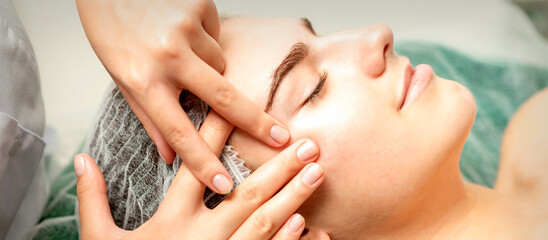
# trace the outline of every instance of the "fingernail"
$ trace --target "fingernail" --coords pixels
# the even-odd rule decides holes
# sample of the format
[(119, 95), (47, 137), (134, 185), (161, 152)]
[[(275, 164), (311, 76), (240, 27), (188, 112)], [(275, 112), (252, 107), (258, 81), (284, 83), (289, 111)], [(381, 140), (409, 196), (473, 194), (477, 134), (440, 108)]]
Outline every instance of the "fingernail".
[(74, 160), (74, 166), (75, 172), (77, 176), (78, 177), (79, 177), (85, 172), (86, 168), (85, 160), (83, 156), (81, 155), (77, 155)]
[(322, 168), (317, 164), (315, 163), (311, 163), (305, 171), (305, 172), (302, 177), (303, 182), (309, 185), (312, 185), (317, 182), (320, 177), (322, 176), (323, 172)]
[(270, 134), (271, 138), (272, 138), (277, 142), (281, 144), (285, 143), (288, 141), (289, 137), (290, 136), (288, 131), (285, 129), (277, 125), (274, 125), (271, 129)]
[(212, 179), (213, 184), (218, 191), (223, 194), (225, 194), (231, 191), (232, 190), (232, 186), (231, 182), (227, 177), (222, 174), (218, 174)]
[(293, 232), (298, 232), (301, 227), (304, 223), (304, 218), (299, 214), (295, 214), (289, 222), (288, 225), (288, 229)]
[(318, 154), (318, 149), (316, 145), (312, 142), (311, 141), (307, 141), (307, 142), (300, 146), (298, 150), (297, 151), (297, 157), (302, 161), (306, 161), (312, 158)]

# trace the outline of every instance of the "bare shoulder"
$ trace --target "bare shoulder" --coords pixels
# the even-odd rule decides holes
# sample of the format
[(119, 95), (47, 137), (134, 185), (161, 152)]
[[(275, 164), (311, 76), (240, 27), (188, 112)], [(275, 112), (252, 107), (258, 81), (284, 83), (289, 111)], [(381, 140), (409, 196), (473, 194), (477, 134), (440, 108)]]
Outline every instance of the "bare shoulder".
[(544, 221), (540, 221), (537, 225), (536, 224), (530, 233), (531, 234), (531, 238), (529, 239), (548, 239), (548, 220), (542, 220)]
[(527, 162), (531, 159), (544, 160), (548, 167), (548, 88), (545, 88), (532, 96), (519, 108), (510, 121), (505, 131), (501, 148), (501, 160), (506, 160), (519, 159)]
[(501, 147), (499, 170), (495, 186), (495, 190), (522, 198), (530, 203), (533, 208), (539, 207), (548, 213), (548, 175), (546, 172), (548, 168), (548, 88), (545, 88), (534, 95), (525, 102), (518, 110), (509, 122), (504, 134)]

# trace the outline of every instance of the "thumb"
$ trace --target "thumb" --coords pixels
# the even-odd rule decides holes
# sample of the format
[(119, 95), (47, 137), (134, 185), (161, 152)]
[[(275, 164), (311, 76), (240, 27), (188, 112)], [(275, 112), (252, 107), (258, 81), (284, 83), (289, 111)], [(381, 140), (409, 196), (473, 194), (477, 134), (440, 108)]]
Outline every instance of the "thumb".
[(77, 177), (77, 191), (81, 228), (81, 239), (105, 239), (111, 237), (105, 236), (115, 232), (117, 228), (112, 218), (108, 201), (106, 187), (103, 175), (95, 162), (88, 154), (79, 154), (75, 156), (74, 162), (74, 166)]

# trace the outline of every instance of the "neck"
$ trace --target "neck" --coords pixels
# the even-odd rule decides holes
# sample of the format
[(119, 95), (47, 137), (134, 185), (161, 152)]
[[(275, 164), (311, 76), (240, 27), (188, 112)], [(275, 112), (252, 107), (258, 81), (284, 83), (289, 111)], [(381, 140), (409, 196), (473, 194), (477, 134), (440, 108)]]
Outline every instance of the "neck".
[(369, 239), (429, 239), (436, 238), (440, 233), (445, 231), (445, 227), (460, 222), (472, 210), (473, 200), (469, 197), (465, 188), (465, 184), (460, 174), (458, 163), (458, 159), (459, 155), (456, 160), (446, 161), (444, 166), (431, 177), (430, 181), (426, 181), (417, 192), (420, 193), (411, 200), (405, 210), (390, 218), (385, 219), (381, 221), (373, 221), (369, 222), (363, 227), (363, 231), (359, 236), (365, 236)]

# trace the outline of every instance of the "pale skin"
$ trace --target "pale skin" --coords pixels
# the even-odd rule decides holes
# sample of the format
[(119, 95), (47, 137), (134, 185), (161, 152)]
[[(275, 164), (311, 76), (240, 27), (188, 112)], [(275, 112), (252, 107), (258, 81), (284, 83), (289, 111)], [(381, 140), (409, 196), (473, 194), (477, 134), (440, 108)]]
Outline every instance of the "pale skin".
[[(534, 189), (525, 191), (517, 184), (511, 184), (503, 191), (504, 181), (513, 183), (517, 177), (524, 177), (535, 168), (546, 169), (545, 154), (536, 148), (526, 149), (539, 158), (516, 158), (506, 152), (513, 139), (546, 142), (542, 134), (531, 136), (517, 134), (528, 124), (537, 124), (535, 130), (547, 132), (539, 117), (546, 117), (546, 111), (536, 111), (548, 97), (545, 90), (534, 97), (521, 108), (511, 122), (503, 141), (501, 167), (495, 190), (462, 181), (458, 167), (459, 157), (475, 116), (475, 102), (469, 91), (458, 83), (433, 76), (426, 89), (413, 101), (401, 109), (400, 88), (407, 59), (393, 53), (393, 35), (388, 27), (380, 24), (324, 36), (315, 36), (300, 19), (260, 19), (238, 18), (223, 21), (220, 43), (226, 60), (224, 76), (259, 107), (266, 108), (272, 73), (294, 44), (301, 42), (309, 45), (309, 53), (283, 80), (269, 113), (282, 122), (292, 132), (291, 147), (274, 148), (263, 143), (240, 129), (235, 130), (228, 141), (255, 172), (252, 176), (260, 176), (269, 169), (264, 181), (257, 181), (260, 177), (247, 179), (237, 190), (252, 196), (263, 196), (254, 207), (260, 210), (271, 203), (267, 199), (304, 164), (300, 164), (288, 174), (283, 167), (271, 167), (281, 154), (289, 152), (298, 156), (295, 145), (302, 144), (302, 137), (314, 141), (322, 152), (313, 160), (321, 166), (326, 179), (314, 193), (296, 211), (306, 219), (307, 233), (301, 239), (546, 239), (546, 210), (540, 207), (547, 188), (545, 177), (539, 174), (533, 174)], [(284, 229), (281, 225), (308, 196), (294, 193), (277, 204), (271, 204), (261, 221), (252, 220), (251, 225), (244, 223), (239, 227), (250, 234), (241, 236), (273, 236)], [(93, 211), (97, 206), (81, 207), (81, 217), (93, 216), (97, 219), (108, 218), (108, 206), (103, 206), (103, 216)], [(322, 89), (311, 102), (306, 101), (325, 71), (329, 76)], [(149, 231), (141, 231), (139, 236), (153, 235), (162, 225), (155, 221), (142, 225)], [(96, 230), (87, 232), (92, 237), (105, 232), (106, 227), (83, 222), (82, 226)], [(185, 216), (197, 226), (209, 226), (208, 217)], [(522, 160), (531, 163), (519, 171), (510, 170), (512, 166), (519, 165)], [(79, 201), (86, 191), (80, 191), (85, 173), (79, 177)], [(177, 203), (166, 203), (175, 197), (166, 197), (164, 205), (177, 209)], [(178, 172), (177, 178), (193, 180), (189, 175)], [(88, 185), (100, 190), (104, 183), (94, 182)], [(108, 226), (115, 234), (130, 234), (124, 232)], [(200, 197), (199, 190), (184, 194)], [(103, 193), (97, 202), (107, 203)], [(170, 211), (158, 211), (157, 215), (164, 216)], [(175, 187), (170, 192), (188, 191)], [(212, 145), (212, 149), (220, 149), (218, 144)], [(247, 202), (240, 199), (240, 208)], [(93, 176), (100, 176), (96, 169)], [(283, 180), (275, 180), (281, 174)]]
[[(323, 168), (327, 177), (325, 182), (303, 205), (298, 212), (305, 216), (308, 232), (303, 239), (432, 239), (483, 239), (498, 238), (523, 239), (548, 236), (545, 229), (547, 212), (545, 207), (548, 184), (542, 170), (548, 167), (547, 155), (542, 145), (546, 144), (546, 109), (542, 115), (536, 111), (548, 97), (535, 97), (520, 110), (510, 125), (504, 141), (510, 143), (512, 138), (527, 138), (534, 143), (523, 149), (529, 156), (519, 152), (513, 154), (525, 157), (510, 159), (507, 144), (503, 144), (502, 164), (496, 189), (490, 189), (464, 181), (460, 175), (458, 164), (462, 149), (475, 117), (475, 102), (470, 92), (460, 84), (434, 75), (426, 88), (410, 103), (400, 110), (401, 99), (399, 95), (407, 59), (394, 53), (392, 32), (387, 26), (379, 24), (324, 36), (314, 35), (300, 19), (259, 19), (237, 18), (223, 21), (220, 42), (227, 64), (223, 75), (259, 106), (266, 108), (273, 72), (294, 44), (301, 42), (309, 46), (309, 54), (289, 72), (281, 84), (269, 113), (288, 127), (292, 134), (290, 143), (301, 138), (313, 139), (322, 151), (317, 161)], [(229, 141), (252, 168), (256, 168), (283, 149), (267, 146), (236, 128)], [(506, 173), (505, 165), (523, 165), (518, 176), (529, 176), (534, 186), (529, 189), (519, 186), (503, 191), (502, 181), (515, 182), (517, 174), (513, 177)], [(321, 91), (308, 103), (308, 99), (325, 72), (328, 76)], [(541, 133), (531, 135), (522, 130), (511, 130), (515, 124)], [(536, 198), (525, 196), (518, 191), (527, 191)], [(546, 89), (538, 95), (548, 95)], [(522, 118), (527, 112), (535, 114)]]
[[(297, 209), (324, 180), (323, 169), (315, 162), (320, 151), (312, 141), (304, 139), (288, 147), (283, 152), (253, 173), (217, 207), (211, 211), (204, 204), (202, 198), (205, 188), (185, 165), (181, 166), (167, 194), (153, 217), (140, 227), (132, 231), (127, 231), (117, 227), (111, 216), (104, 179), (94, 160), (86, 154), (80, 154), (75, 157), (74, 164), (77, 180), (77, 191), (81, 226), (80, 239), (245, 239), (256, 240), (260, 239), (291, 240), (299, 239), (304, 229), (305, 221), (301, 214), (293, 214)], [(202, 134), (204, 138), (215, 153), (220, 153), (226, 140), (216, 142), (210, 135)]]
[(548, 149), (546, 147), (548, 132), (548, 127), (546, 127), (546, 120), (548, 120), (548, 109), (545, 107), (548, 102), (548, 89), (544, 89), (533, 96), (520, 107), (507, 126), (503, 139), (501, 149), (501, 156), (499, 168), (499, 174), (495, 186), (498, 191), (519, 197), (526, 203), (526, 207), (532, 212), (536, 212), (540, 210), (543, 212), (548, 212), (548, 177), (544, 172), (548, 167)]
[(210, 116), (203, 125), (202, 131), (217, 135), (218, 139), (226, 138), (233, 125), (238, 126), (270, 146), (280, 147), (288, 141), (290, 134), (285, 126), (261, 110), (241, 93), (221, 75), (225, 66), (223, 55), (218, 43), (220, 22), (216, 8), (212, 0), (164, 0), (158, 1), (136, 0), (76, 0), (82, 24), (92, 47), (155, 144), (165, 163), (172, 163), (176, 154), (181, 156), (187, 166), (194, 175), (211, 189), (219, 193), (228, 193), (232, 187), (232, 179), (201, 136), (197, 132), (178, 102), (179, 94), (185, 88), (202, 99), (221, 115)]

